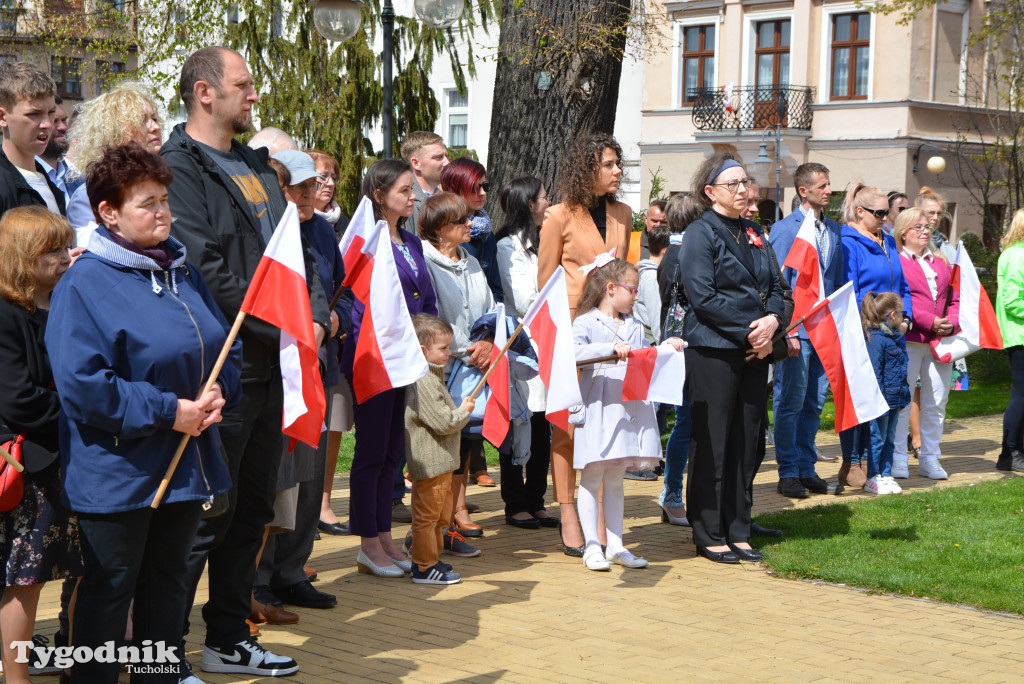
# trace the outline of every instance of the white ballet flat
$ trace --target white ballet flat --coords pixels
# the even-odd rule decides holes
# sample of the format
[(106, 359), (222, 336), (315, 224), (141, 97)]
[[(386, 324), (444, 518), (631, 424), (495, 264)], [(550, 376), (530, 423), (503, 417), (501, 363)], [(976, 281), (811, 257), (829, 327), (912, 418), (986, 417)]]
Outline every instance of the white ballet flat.
[(602, 551), (599, 548), (584, 554), (583, 559), (583, 563), (587, 569), (595, 571), (608, 571), (610, 568), (610, 563), (606, 559)]
[(371, 575), (384, 578), (404, 578), (405, 572), (398, 566), (394, 564), (390, 564), (386, 566), (377, 566), (364, 552), (360, 551), (357, 556), (357, 568), (360, 573)]
[(613, 554), (606, 553), (605, 558), (609, 563), (613, 563), (621, 565), (627, 568), (647, 568), (648, 562), (644, 557), (637, 557), (625, 550)]

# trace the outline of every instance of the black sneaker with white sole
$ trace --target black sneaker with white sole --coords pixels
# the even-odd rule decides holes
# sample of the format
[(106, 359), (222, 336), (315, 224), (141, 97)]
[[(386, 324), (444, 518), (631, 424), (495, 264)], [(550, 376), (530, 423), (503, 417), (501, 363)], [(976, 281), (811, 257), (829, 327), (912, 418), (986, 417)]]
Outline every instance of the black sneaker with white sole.
[(414, 563), (412, 571), (412, 581), (417, 584), (448, 585), (461, 582), (461, 576), (452, 570), (445, 570), (439, 562), (422, 573)]
[(299, 666), (293, 659), (276, 655), (262, 647), (255, 638), (251, 637), (225, 649), (205, 645), (203, 655), (202, 670), (206, 672), (225, 673), (240, 673), (274, 677), (291, 675), (299, 670)]

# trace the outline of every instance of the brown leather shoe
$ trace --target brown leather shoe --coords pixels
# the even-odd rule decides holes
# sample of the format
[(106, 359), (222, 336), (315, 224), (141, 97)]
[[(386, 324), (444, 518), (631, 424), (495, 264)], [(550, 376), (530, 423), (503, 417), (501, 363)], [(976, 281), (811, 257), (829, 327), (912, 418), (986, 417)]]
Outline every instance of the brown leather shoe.
[(866, 463), (863, 461), (857, 464), (851, 464), (844, 461), (839, 470), (839, 479), (840, 483), (853, 488), (862, 488), (867, 481)]
[(482, 526), (474, 523), (470, 520), (468, 512), (465, 506), (456, 507), (456, 511), (452, 521), (452, 525), (461, 535), (469, 537), (475, 537), (482, 536), (483, 532)]
[(304, 566), (304, 571), (309, 581), (313, 582), (317, 580), (318, 575), (317, 571), (313, 568), (308, 566)]
[(252, 598), (252, 611), (248, 620), (256, 624), (293, 624), (298, 622), (300, 617), (297, 613), (285, 610), (269, 604), (261, 604)]
[(249, 627), (250, 637), (256, 637), (260, 635), (260, 630), (257, 624), (247, 618), (246, 622)]
[(489, 476), (486, 470), (482, 470), (471, 474), (470, 479), (479, 486), (486, 487), (495, 487), (496, 483), (494, 479)]

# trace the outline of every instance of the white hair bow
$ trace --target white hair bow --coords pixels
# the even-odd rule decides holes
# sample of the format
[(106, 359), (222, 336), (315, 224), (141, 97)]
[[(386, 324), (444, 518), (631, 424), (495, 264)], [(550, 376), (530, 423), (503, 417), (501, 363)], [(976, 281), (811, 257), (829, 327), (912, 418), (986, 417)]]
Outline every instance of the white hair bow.
[(592, 264), (582, 266), (578, 269), (585, 275), (589, 274), (593, 269), (600, 268), (615, 260), (615, 256), (616, 248), (612, 248), (609, 252), (600, 254), (596, 256)]

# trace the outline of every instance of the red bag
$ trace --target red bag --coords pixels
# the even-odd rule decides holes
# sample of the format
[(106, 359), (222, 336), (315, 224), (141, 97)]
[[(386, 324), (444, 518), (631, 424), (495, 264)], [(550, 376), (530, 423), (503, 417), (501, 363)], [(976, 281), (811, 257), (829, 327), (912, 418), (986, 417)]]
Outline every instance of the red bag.
[[(8, 463), (6, 459), (0, 458), (0, 512), (7, 512), (12, 510), (20, 504), (24, 493), (24, 473), (17, 470)], [(22, 450), (23, 435), (19, 435), (14, 439), (6, 442), (1, 445), (19, 464), (23, 463)]]

